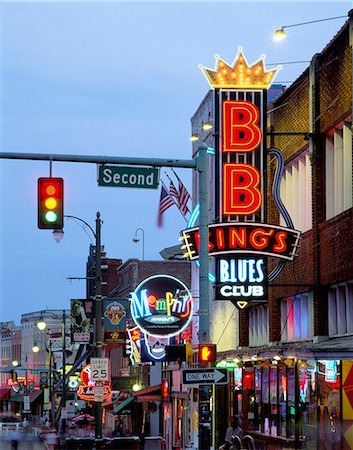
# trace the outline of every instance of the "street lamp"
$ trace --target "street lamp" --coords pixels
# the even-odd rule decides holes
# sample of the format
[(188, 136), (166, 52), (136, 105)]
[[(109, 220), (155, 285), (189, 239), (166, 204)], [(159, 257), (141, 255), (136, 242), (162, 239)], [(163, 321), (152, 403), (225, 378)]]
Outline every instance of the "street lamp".
[(346, 15), (342, 16), (331, 17), (322, 19), (321, 19), (310, 21), (299, 23), (288, 25), (283, 26), (276, 30), (273, 37), (275, 41), (280, 41), (285, 39), (286, 38), (286, 34), (285, 29), (288, 28), (305, 25), (320, 22), (332, 20), (336, 19), (345, 18), (348, 16)]
[(19, 365), (19, 361), (15, 360), (12, 361), (12, 366), (14, 367), (18, 367)]
[[(91, 239), (87, 231), (87, 227), (91, 232), (95, 238), (96, 260), (95, 283), (95, 343), (91, 344), (95, 347), (95, 357), (102, 358), (103, 330), (103, 315), (102, 292), (101, 258), (101, 227), (102, 221), (100, 218), (100, 212), (96, 212), (96, 230), (94, 231), (92, 227), (84, 220), (76, 216), (66, 215), (63, 217), (76, 221), (86, 233), (90, 239)], [(103, 409), (102, 402), (94, 402), (95, 410), (95, 441), (100, 443), (103, 439), (102, 426), (102, 415)], [(58, 244), (62, 239), (64, 235), (64, 230), (54, 230), (53, 233), (54, 239)]]
[(34, 353), (38, 353), (40, 350), (40, 349), (37, 343), (34, 343), (33, 347), (32, 345), (32, 350)]
[(137, 232), (140, 231), (141, 231), (142, 237), (142, 260), (144, 260), (144, 230), (141, 228), (137, 228), (135, 231), (135, 235), (133, 239), (132, 239), (134, 243), (138, 243), (140, 240), (137, 235)]
[[(50, 315), (60, 321), (62, 325), (61, 327), (62, 347), (62, 363), (63, 367), (62, 384), (62, 416), (64, 416), (66, 412), (66, 341), (65, 337), (66, 321), (66, 312), (64, 309), (62, 312), (62, 318), (54, 312), (50, 311), (45, 311), (45, 315)], [(53, 397), (52, 366), (52, 353), (51, 340), (49, 346), (49, 388), (51, 407), (51, 419), (52, 425), (54, 425), (55, 419), (55, 411)], [(37, 324), (37, 328), (42, 331), (46, 329), (47, 324), (43, 318), (44, 312), (41, 312), (41, 317)], [(66, 424), (66, 417), (62, 417), (62, 438), (65, 434)], [(36, 343), (32, 348), (33, 352), (39, 352), (39, 346), (37, 351), (35, 349)]]

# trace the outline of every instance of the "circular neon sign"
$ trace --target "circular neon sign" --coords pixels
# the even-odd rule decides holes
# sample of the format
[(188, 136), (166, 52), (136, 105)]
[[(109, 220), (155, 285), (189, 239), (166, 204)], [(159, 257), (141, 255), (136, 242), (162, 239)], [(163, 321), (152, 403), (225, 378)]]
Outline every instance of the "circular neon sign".
[(143, 280), (131, 294), (130, 298), (131, 304), (131, 311), (134, 322), (139, 326), (141, 330), (153, 336), (160, 336), (165, 337), (177, 335), (187, 327), (191, 320), (193, 307), (191, 294), (185, 284), (174, 276), (164, 275), (155, 275)]

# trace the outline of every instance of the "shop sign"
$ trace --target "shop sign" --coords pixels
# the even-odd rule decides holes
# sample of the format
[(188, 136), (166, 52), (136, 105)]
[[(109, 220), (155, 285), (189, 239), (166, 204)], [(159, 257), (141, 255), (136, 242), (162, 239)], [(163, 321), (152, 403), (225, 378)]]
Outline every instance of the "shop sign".
[(172, 338), (159, 336), (153, 336), (147, 333), (142, 332), (139, 327), (135, 327), (127, 330), (128, 339), (126, 343), (126, 351), (132, 364), (143, 362), (162, 362), (166, 360), (166, 346), (171, 343)]
[(192, 296), (185, 284), (175, 277), (168, 275), (155, 275), (144, 280), (140, 283), (130, 297), (132, 318), (138, 327), (144, 332), (152, 336), (171, 337), (181, 333), (189, 324), (192, 318), (193, 302)]
[[(209, 224), (209, 255), (216, 258), (216, 274), (211, 274), (210, 279), (214, 279), (216, 284), (216, 300), (230, 300), (239, 308), (244, 308), (252, 301), (263, 301), (267, 299), (267, 290), (268, 280), (273, 280), (283, 269), (285, 262), (293, 260), (299, 244), (300, 232), (293, 229), (293, 224), (279, 196), (279, 189), (283, 168), (283, 156), (277, 149), (266, 149), (266, 91), (270, 86), (280, 67), (266, 72), (263, 57), (252, 65), (248, 64), (240, 47), (232, 67), (218, 57), (215, 70), (200, 66), (212, 89), (218, 89), (219, 95), (215, 95), (215, 115), (214, 134), (218, 137), (215, 143), (215, 178), (214, 201), (216, 223)], [(274, 202), (285, 222), (286, 227), (268, 224), (266, 207), (267, 189), (267, 156), (272, 153), (276, 156), (277, 166), (273, 187)], [(183, 242), (184, 256), (192, 260), (199, 259), (200, 229), (194, 226), (198, 217), (197, 206), (190, 217), (187, 229), (181, 232)], [(267, 273), (268, 257), (273, 257), (280, 260), (271, 273)]]
[(93, 342), (93, 333), (94, 329), (93, 325), (94, 311), (94, 305), (92, 300), (78, 299), (71, 299), (71, 338), (72, 342), (82, 343), (81, 344)]
[(235, 258), (223, 257), (216, 260), (216, 277), (218, 281), (216, 285), (216, 298), (224, 300), (235, 299), (241, 300), (245, 298), (249, 301), (252, 300), (266, 300), (268, 294), (267, 289), (267, 285), (264, 281), (267, 273), (264, 258)]
[[(77, 395), (83, 400), (90, 401), (94, 402), (94, 394), (96, 383), (97, 382), (92, 380), (91, 365), (92, 364), (88, 364), (82, 369), (80, 374), (81, 384), (77, 391)], [(103, 400), (106, 400), (112, 392), (109, 382), (103, 382)]]
[(103, 300), (103, 306), (104, 310), (103, 314), (104, 318), (104, 339), (106, 343), (115, 344), (124, 344), (126, 339), (126, 319), (128, 314), (129, 304), (128, 299), (118, 299), (108, 298)]

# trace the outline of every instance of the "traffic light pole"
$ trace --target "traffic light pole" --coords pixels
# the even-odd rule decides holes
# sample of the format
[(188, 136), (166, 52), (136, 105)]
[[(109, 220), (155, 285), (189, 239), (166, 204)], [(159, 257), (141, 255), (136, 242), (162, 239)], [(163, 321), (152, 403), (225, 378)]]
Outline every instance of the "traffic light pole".
[[(102, 330), (103, 332), (102, 322), (103, 311), (102, 304), (102, 295), (101, 288), (102, 284), (101, 275), (101, 224), (100, 213), (97, 211), (96, 218), (96, 231), (95, 235), (96, 239), (96, 267), (95, 306), (95, 334), (96, 348), (95, 353), (98, 358), (102, 358)], [(103, 441), (102, 430), (102, 413), (103, 411), (102, 402), (95, 401), (95, 438), (96, 446)]]
[[(199, 343), (209, 343), (209, 296), (208, 263), (209, 256), (208, 245), (208, 226), (209, 222), (208, 213), (208, 169), (207, 146), (201, 143), (196, 159), (187, 160), (175, 159), (128, 157), (101, 156), (87, 155), (61, 154), (24, 153), (8, 152), (0, 152), (0, 159), (39, 160), (84, 163), (134, 165), (140, 166), (186, 168), (197, 170), (199, 174), (199, 191), (200, 213), (199, 221), (200, 231), (199, 305), (200, 312), (199, 331)], [(97, 307), (96, 310), (96, 332), (97, 354), (101, 355), (102, 347), (102, 314), (101, 293), (96, 292)], [(99, 259), (97, 259), (97, 270), (100, 266), (100, 234), (98, 243), (96, 239), (96, 254)], [(96, 440), (101, 438), (101, 420), (96, 420)], [(102, 405), (96, 407), (96, 415), (101, 417)], [(97, 220), (96, 224), (100, 233), (101, 222), (97, 214)], [(98, 274), (97, 281), (99, 281)]]
[(62, 321), (62, 357), (63, 371), (62, 394), (62, 407), (61, 411), (62, 423), (61, 421), (62, 427), (62, 440), (65, 441), (66, 423), (67, 418), (66, 401), (66, 338), (65, 334), (66, 322), (66, 312), (67, 311), (63, 310)]

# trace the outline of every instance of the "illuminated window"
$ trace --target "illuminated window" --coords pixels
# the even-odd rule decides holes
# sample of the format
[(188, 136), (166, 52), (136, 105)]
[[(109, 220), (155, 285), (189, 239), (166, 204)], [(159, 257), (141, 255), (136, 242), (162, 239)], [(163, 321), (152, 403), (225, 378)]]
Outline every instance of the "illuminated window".
[(253, 347), (254, 346), (260, 346), (268, 343), (268, 309), (266, 305), (262, 306), (254, 307), (251, 311), (249, 315), (249, 345)]
[(313, 329), (312, 325), (313, 321), (312, 308), (312, 296), (311, 292), (306, 294), (302, 294), (287, 298), (281, 301), (281, 341), (293, 341), (309, 339), (313, 337)]
[(348, 334), (353, 334), (353, 282), (349, 283), (346, 283), (336, 286), (330, 288), (328, 296), (329, 320), (329, 336)]
[[(281, 182), (281, 187), (280, 192), (282, 201), (291, 217), (294, 224), (294, 228), (300, 231), (304, 232), (312, 228), (311, 186), (312, 179), (311, 174), (311, 165), (309, 155), (309, 149), (307, 149), (288, 164), (285, 167)], [(285, 226), (285, 222), (281, 216), (280, 223), (281, 225)]]
[(340, 127), (336, 127), (328, 136), (326, 140), (326, 218), (329, 219), (352, 207), (352, 134), (350, 124), (344, 122)]

